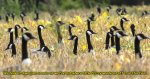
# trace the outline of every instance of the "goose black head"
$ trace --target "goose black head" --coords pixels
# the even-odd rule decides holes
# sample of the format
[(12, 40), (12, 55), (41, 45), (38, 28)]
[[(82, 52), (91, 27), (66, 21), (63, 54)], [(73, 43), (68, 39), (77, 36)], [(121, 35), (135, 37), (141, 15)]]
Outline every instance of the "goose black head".
[(25, 39), (27, 41), (32, 39), (36, 39), (31, 33), (27, 32), (23, 34), (23, 39)]
[(123, 22), (125, 22), (130, 21), (124, 17), (120, 20)]
[(13, 28), (8, 28), (7, 32), (11, 33), (15, 30)]
[(91, 30), (87, 30), (86, 32), (88, 35), (97, 34), (96, 32), (95, 34), (95, 32)]
[(89, 17), (87, 21), (89, 22), (94, 21), (95, 21), (95, 15), (92, 13), (90, 17)]
[(111, 9), (113, 8), (109, 5), (108, 8)]
[(121, 12), (122, 9), (121, 8), (117, 8), (116, 11), (117, 12)]
[(25, 17), (26, 15), (24, 11), (23, 10), (20, 14), (21, 17)]
[(148, 15), (148, 10), (147, 12), (146, 10), (142, 12), (142, 16)]
[(123, 31), (118, 31), (116, 34), (117, 37), (120, 38), (128, 35)]
[(97, 11), (100, 15), (101, 13), (101, 8), (99, 7), (97, 7)]
[(117, 26), (112, 26), (110, 29), (110, 31), (114, 31), (121, 30), (116, 27)]
[(77, 27), (73, 24), (69, 24), (69, 27), (73, 28), (71, 27)]
[(138, 40), (149, 39), (150, 39), (150, 38), (145, 36), (144, 34), (140, 33), (141, 34), (137, 34), (136, 36)]
[(21, 28), (20, 25), (16, 24), (18, 25), (15, 25), (15, 28), (20, 29)]
[(126, 8), (122, 8), (122, 12), (121, 15), (123, 15), (127, 14), (127, 12)]
[(95, 20), (95, 14), (94, 16), (93, 12), (89, 18), (93, 21)]
[(24, 27), (22, 27), (21, 30), (22, 34), (23, 33), (29, 30), (28, 28)]
[(73, 24), (69, 24), (69, 27), (77, 27)]
[(40, 30), (45, 29), (47, 28), (42, 25), (40, 25), (39, 24), (38, 29), (42, 29)]
[(57, 21), (57, 24), (60, 26), (65, 24), (65, 23), (61, 21)]
[(108, 12), (113, 8), (111, 6), (107, 6), (106, 9)]

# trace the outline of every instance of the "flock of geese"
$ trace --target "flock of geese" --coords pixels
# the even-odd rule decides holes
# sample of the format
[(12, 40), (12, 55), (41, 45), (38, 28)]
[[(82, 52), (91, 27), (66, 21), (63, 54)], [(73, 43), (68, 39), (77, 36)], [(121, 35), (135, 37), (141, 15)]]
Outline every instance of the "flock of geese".
[[(19, 25), (15, 25), (15, 27), (13, 28), (8, 28), (8, 31), (10, 35), (10, 40), (6, 49), (5, 50), (11, 49), (12, 55), (12, 57), (16, 55), (17, 52), (15, 51), (17, 50), (14, 42), (13, 33), (15, 33), (15, 40), (18, 40), (18, 29), (21, 29), (22, 35), (22, 54), (22, 63), (26, 64), (30, 64), (31, 62), (30, 58), (28, 56), (28, 50), (27, 45), (28, 41), (32, 39), (36, 39), (26, 27), (22, 27)], [(106, 35), (105, 48), (107, 50), (111, 48), (111, 47), (115, 47), (116, 49), (116, 54), (118, 55), (120, 53), (121, 47), (120, 39), (123, 37), (128, 36), (126, 33), (126, 32), (123, 25), (124, 23), (125, 22), (130, 21), (127, 18), (123, 17), (120, 21), (120, 28), (113, 26), (111, 27), (109, 33), (108, 31)], [(131, 28), (131, 31), (134, 38), (134, 45), (135, 55), (140, 57), (141, 58), (142, 58), (142, 54), (140, 48), (140, 41), (146, 39), (150, 39), (150, 38), (145, 36), (144, 34), (140, 33), (135, 34), (135, 27), (133, 23), (130, 28)], [(91, 42), (90, 36), (97, 33), (94, 32), (91, 28), (91, 22), (94, 21), (95, 21), (95, 16), (93, 13), (87, 20), (86, 40), (87, 42), (88, 52), (90, 52), (94, 54), (94, 50), (93, 46)], [(46, 52), (46, 53), (49, 58), (53, 55), (51, 55), (51, 50), (46, 46), (42, 37), (42, 33), (41, 33), (43, 29), (45, 29), (47, 28), (42, 25), (38, 25), (38, 27), (37, 27), (39, 39), (40, 47), (37, 51)], [(76, 27), (74, 24), (69, 24), (68, 28), (69, 36), (70, 36), (68, 40), (73, 40), (74, 42), (73, 54), (76, 55), (77, 55), (78, 47), (78, 40), (80, 40), (77, 35), (73, 34), (72, 33), (72, 29)], [(57, 29), (58, 39), (58, 43), (61, 43), (62, 39), (62, 36), (60, 32), (61, 29), (58, 27), (64, 24), (62, 21), (57, 21), (56, 25), (58, 25)], [(119, 16), (127, 14), (127, 10), (124, 8), (118, 8), (116, 11), (116, 12)], [(13, 14), (9, 14), (4, 18), (6, 18), (6, 22), (9, 22), (9, 16), (11, 16), (14, 21), (15, 15)], [(23, 23), (25, 23), (24, 21), (24, 17), (27, 15), (23, 12), (21, 12), (20, 16)], [(34, 19), (36, 22), (39, 18), (39, 13), (37, 12), (35, 12), (36, 16)], [(145, 10), (142, 14), (142, 16), (148, 15), (148, 12), (146, 11)], [(99, 7), (98, 6), (97, 11), (100, 15), (101, 13), (101, 8)], [(111, 6), (108, 6), (106, 10), (109, 12), (112, 8)]]

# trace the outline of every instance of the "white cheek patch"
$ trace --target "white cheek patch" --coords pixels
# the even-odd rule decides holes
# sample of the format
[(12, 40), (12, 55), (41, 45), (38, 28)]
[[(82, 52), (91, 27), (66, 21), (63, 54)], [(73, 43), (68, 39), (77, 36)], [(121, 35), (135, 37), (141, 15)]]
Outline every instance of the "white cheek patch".
[(12, 44), (10, 44), (9, 47), (10, 50), (12, 48)]
[(38, 26), (42, 29), (44, 29), (44, 27), (42, 26)]
[(86, 32), (90, 35), (93, 34), (89, 31)]
[(24, 32), (27, 31), (24, 27), (23, 30)]
[(69, 25), (69, 27), (74, 27), (71, 25)]
[(19, 29), (20, 27), (17, 25), (16, 27)]
[(13, 32), (14, 30), (15, 29), (11, 29), (10, 32)]
[(143, 38), (141, 36), (137, 36), (138, 40), (142, 40)]
[(46, 47), (41, 47), (43, 48), (40, 50), (44, 52), (44, 48)]
[(22, 63), (22, 64), (26, 64), (27, 65), (31, 64), (31, 62), (30, 58), (27, 58), (23, 60)]
[(109, 36), (112, 37), (112, 36), (109, 32)]
[(89, 22), (91, 22), (91, 19), (88, 19)]
[(116, 33), (117, 37), (119, 37), (119, 38), (123, 36), (118, 33)]
[(126, 21), (123, 17), (122, 21), (125, 22)]
[(74, 37), (73, 40), (76, 40), (77, 38), (78, 37)]
[(21, 14), (22, 17), (25, 15)]
[(111, 28), (112, 31), (114, 31), (114, 28)]
[(30, 39), (27, 35), (23, 35), (23, 36), (26, 41)]

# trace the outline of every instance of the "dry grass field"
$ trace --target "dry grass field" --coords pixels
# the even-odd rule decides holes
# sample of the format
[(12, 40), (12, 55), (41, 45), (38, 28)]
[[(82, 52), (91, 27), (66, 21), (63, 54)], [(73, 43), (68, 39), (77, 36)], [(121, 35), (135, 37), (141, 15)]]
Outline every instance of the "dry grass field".
[[(59, 13), (56, 20), (60, 20), (66, 23), (61, 27), (64, 44), (60, 45), (57, 42), (57, 35), (55, 31), (55, 21), (46, 13), (41, 13), (40, 18), (38, 22), (33, 21), (32, 13), (25, 18), (25, 24), (22, 24), (20, 18), (16, 18), (15, 21), (10, 21), (9, 23), (5, 23), (5, 21), (0, 21), (0, 68), (1, 72), (0, 75), (0, 79), (129, 79), (127, 78), (134, 79), (150, 79), (149, 73), (150, 69), (150, 40), (144, 40), (141, 42), (141, 46), (143, 58), (139, 59), (139, 58), (135, 59), (134, 48), (134, 41), (130, 29), (130, 24), (135, 24), (136, 28), (136, 33), (142, 33), (150, 37), (150, 16), (141, 17), (141, 12), (144, 10), (150, 11), (150, 6), (141, 6), (127, 7), (128, 14), (123, 16), (131, 21), (125, 23), (124, 26), (127, 31), (128, 36), (121, 39), (121, 45), (122, 49), (120, 55), (116, 55), (116, 49), (112, 48), (108, 50), (105, 50), (105, 38), (106, 34), (109, 30), (110, 27), (114, 25), (120, 28), (120, 21), (121, 17), (115, 14), (116, 7), (114, 5), (113, 8), (107, 16), (105, 9), (102, 10), (102, 14), (103, 15), (99, 16), (94, 8), (89, 10), (73, 10), (65, 12)], [(145, 71), (149, 74), (145, 75), (75, 75), (38, 75), (7, 75), (7, 76), (2, 74), (2, 70), (4, 70), (12, 66), (16, 65), (21, 64), (21, 43), (14, 42), (17, 48), (17, 53), (16, 57), (11, 57), (11, 51), (6, 51), (4, 50), (9, 42), (9, 33), (6, 32), (8, 27), (14, 27), (15, 24), (19, 24), (23, 27), (27, 27), (32, 34), (38, 39), (37, 28), (38, 24), (43, 24), (47, 29), (42, 30), (42, 34), (46, 45), (51, 49), (52, 55), (50, 59), (45, 55), (41, 56), (32, 51), (39, 48), (39, 39), (29, 41), (28, 46), (29, 56), (33, 62), (28, 66), (21, 66), (21, 71), (43, 72), (64, 71), (95, 71), (99, 72), (106, 71), (127, 71), (125, 72), (134, 71)], [(95, 56), (88, 52), (86, 40), (85, 33), (87, 29), (87, 25), (86, 21), (88, 17), (92, 13), (96, 14), (96, 19), (91, 25), (91, 27), (97, 34), (91, 36), (92, 43), (96, 54)], [(68, 25), (71, 23), (75, 24), (77, 27), (73, 28), (73, 34), (77, 35), (79, 39), (78, 48), (78, 55), (76, 56), (72, 53), (73, 45), (73, 41), (68, 40), (69, 36), (68, 31)], [(21, 39), (21, 33), (19, 29), (19, 35)]]

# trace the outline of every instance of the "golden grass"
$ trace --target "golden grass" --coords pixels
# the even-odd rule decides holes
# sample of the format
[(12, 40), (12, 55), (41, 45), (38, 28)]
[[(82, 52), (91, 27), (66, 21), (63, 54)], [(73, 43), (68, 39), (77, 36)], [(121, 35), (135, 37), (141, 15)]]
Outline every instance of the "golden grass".
[[(47, 71), (51, 72), (52, 71), (103, 71), (144, 71), (149, 72), (150, 70), (150, 62), (149, 64), (150, 58), (150, 41), (146, 40), (141, 42), (141, 46), (143, 57), (142, 59), (135, 59), (133, 47), (133, 40), (131, 37), (130, 24), (134, 23), (136, 27), (137, 33), (141, 33), (141, 32), (148, 36), (150, 36), (150, 29), (149, 24), (150, 26), (149, 16), (144, 17), (140, 17), (140, 12), (143, 10), (150, 10), (150, 6), (138, 6), (130, 8), (132, 7), (128, 7), (127, 6), (127, 10), (129, 10), (129, 14), (123, 17), (126, 17), (131, 21), (124, 24), (125, 28), (126, 29), (129, 36), (121, 39), (122, 51), (121, 49), (120, 56), (116, 55), (115, 49), (106, 50), (104, 49), (105, 45), (105, 39), (106, 33), (112, 25), (115, 25), (120, 28), (120, 24), (119, 22), (121, 18), (117, 16), (114, 12), (111, 12), (110, 17), (110, 19), (106, 19), (108, 18), (104, 16), (95, 16), (97, 17), (96, 21), (91, 24), (92, 29), (98, 34), (92, 36), (91, 40), (95, 51), (97, 55), (94, 56), (90, 53), (87, 52), (85, 32), (87, 28), (86, 22), (85, 22), (87, 18), (90, 14), (92, 12), (97, 12), (93, 9), (89, 10), (85, 10), (69, 11), (58, 16), (58, 18), (59, 18), (66, 23), (68, 23), (61, 27), (64, 43), (61, 47), (57, 43), (57, 35), (55, 31), (55, 27), (54, 22), (47, 13), (43, 13), (40, 17), (42, 18), (38, 23), (34, 22), (31, 18), (31, 16), (26, 17), (25, 20), (25, 25), (21, 23), (20, 19), (16, 19), (15, 22), (12, 21), (8, 24), (4, 22), (0, 22), (0, 36), (1, 34), (0, 41), (0, 52), (1, 50), (0, 57), (0, 69), (4, 69), (11, 66), (21, 63), (21, 44), (19, 43), (15, 43), (17, 48), (17, 56), (14, 58), (11, 57), (10, 51), (4, 51), (9, 41), (9, 35), (6, 31), (8, 27), (14, 27), (15, 24), (20, 24), (22, 27), (25, 26), (30, 29), (29, 31), (35, 36), (38, 38), (37, 31), (37, 26), (38, 24), (42, 24), (48, 28), (42, 31), (43, 38), (45, 42), (45, 43), (52, 51), (52, 56), (50, 59), (46, 56), (40, 56), (32, 52), (33, 49), (38, 48), (39, 48), (39, 39), (35, 40), (29, 41), (28, 46), (29, 50), (29, 56), (32, 61), (32, 63), (29, 68), (25, 66), (21, 71), (28, 71), (37, 72), (41, 71), (42, 72)], [(25, 76), (21, 75), (17, 76), (4, 76), (3, 77), (2, 72), (0, 78), (4, 77), (4, 79), (10, 78), (8, 79), (20, 79), (18, 78), (25, 79), (40, 79), (42, 78), (47, 79), (51, 78), (56, 79), (60, 78), (63, 79), (114, 79), (124, 79), (128, 78), (135, 79), (149, 79), (150, 77), (150, 76), (146, 75), (117, 75), (113, 76), (107, 75), (95, 75), (84, 76), (82, 75), (78, 76), (46, 75), (39, 75)], [(72, 51), (73, 47), (73, 41), (66, 40), (69, 38), (67, 27), (69, 23), (74, 23), (77, 27), (73, 28), (73, 34), (77, 35), (79, 37), (78, 54), (77, 56), (73, 55)], [(81, 17), (81, 21), (80, 19), (75, 16)], [(115, 11), (115, 9), (112, 10)], [(146, 26), (143, 25), (146, 24)], [(20, 35), (21, 37), (21, 32)]]

